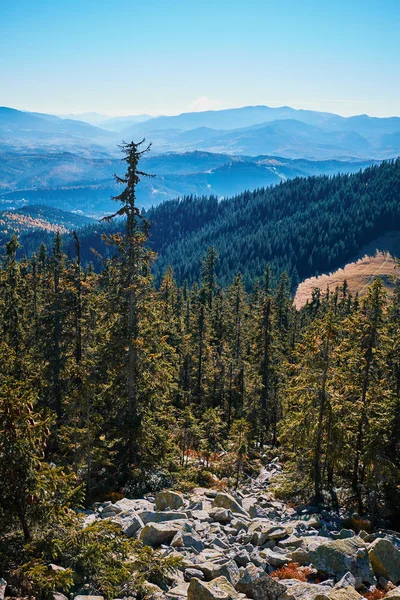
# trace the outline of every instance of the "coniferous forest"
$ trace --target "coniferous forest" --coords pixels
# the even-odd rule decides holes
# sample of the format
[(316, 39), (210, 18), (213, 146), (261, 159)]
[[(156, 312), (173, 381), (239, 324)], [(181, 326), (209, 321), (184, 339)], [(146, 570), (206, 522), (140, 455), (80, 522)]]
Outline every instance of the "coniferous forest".
[[(20, 255), (19, 240), (14, 235), (6, 244), (0, 274), (0, 544), (0, 569), (21, 593), (45, 598), (51, 590), (71, 588), (80, 579), (108, 597), (116, 597), (120, 585), (136, 568), (135, 588), (124, 594), (141, 593), (144, 579), (157, 581), (176, 566), (174, 559), (124, 538), (107, 521), (77, 531), (78, 508), (106, 499), (137, 498), (165, 487), (182, 490), (221, 482), (234, 486), (257, 470), (261, 454), (275, 447), (284, 459), (287, 477), (275, 492), (287, 501), (354, 510), (374, 526), (380, 522), (394, 528), (400, 524), (400, 280), (395, 278), (393, 295), (389, 298), (379, 278), (362, 298), (352, 297), (346, 286), (323, 293), (317, 290), (304, 310), (297, 311), (292, 304), (292, 278), (340, 261), (371, 235), (383, 231), (389, 221), (398, 224), (399, 161), (383, 164), (356, 175), (297, 180), (219, 203), (214, 199), (187, 199), (165, 204), (142, 215), (135, 204), (135, 187), (143, 176), (138, 161), (147, 148), (131, 143), (124, 148), (127, 171), (116, 199), (117, 214), (109, 217), (102, 244), (109, 249), (105, 256), (95, 255), (97, 269), (83, 255), (80, 231), (73, 235), (73, 253), (57, 233), (50, 250), (43, 244), (28, 257)], [(239, 238), (247, 237), (246, 256), (240, 255)], [(133, 550), (139, 557), (133, 568), (126, 559)], [(47, 571), (48, 563), (60, 564), (65, 570)], [(188, 223), (195, 223), (198, 230), (188, 234)], [(203, 456), (201, 467), (189, 458)]]
[[(189, 197), (165, 202), (142, 213), (151, 224), (147, 246), (159, 256), (151, 267), (158, 287), (168, 266), (172, 266), (178, 285), (198, 283), (201, 277), (201, 262), (209, 247), (214, 245), (219, 257), (216, 266), (217, 281), (223, 288), (232, 283), (237, 273), (241, 272), (246, 289), (250, 290), (263, 276), (265, 265), (269, 262), (274, 285), (283, 271), (288, 274), (293, 290), (302, 279), (335, 269), (354, 258), (363, 246), (389, 230), (400, 230), (400, 159), (385, 162), (351, 175), (344, 174), (293, 179), (276, 186), (243, 193), (230, 199), (220, 200), (215, 197)], [(113, 255), (115, 248), (106, 244), (101, 235), (123, 232), (123, 221), (117, 219), (112, 222), (104, 222), (82, 228), (79, 232), (82, 265), (87, 266), (91, 261), (97, 273), (102, 269), (103, 259)], [(18, 256), (31, 255), (44, 242), (50, 253), (52, 245), (52, 234), (36, 231), (21, 236)], [(75, 242), (72, 235), (64, 235), (64, 249), (67, 255), (75, 256)], [(6, 236), (0, 234), (0, 241), (6, 242)]]

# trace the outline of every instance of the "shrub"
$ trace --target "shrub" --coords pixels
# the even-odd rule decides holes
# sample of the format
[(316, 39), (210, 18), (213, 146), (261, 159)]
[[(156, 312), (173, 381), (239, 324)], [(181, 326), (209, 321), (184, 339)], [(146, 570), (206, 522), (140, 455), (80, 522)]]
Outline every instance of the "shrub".
[(374, 590), (370, 591), (367, 592), (363, 594), (366, 599), (369, 600), (380, 600), (385, 597), (386, 593), (384, 590), (382, 590), (375, 588)]
[(124, 498), (124, 495), (120, 493), (115, 491), (112, 491), (107, 494), (105, 499), (112, 502), (113, 504), (120, 500)]
[(312, 568), (308, 567), (300, 567), (298, 563), (289, 563), (289, 564), (276, 570), (271, 573), (271, 577), (278, 580), (287, 579), (296, 579), (303, 582), (306, 582), (308, 577), (314, 574), (315, 572)]
[(34, 597), (38, 600), (50, 600), (53, 596), (53, 592), (67, 592), (73, 585), (72, 569), (53, 569), (41, 559), (34, 559), (15, 569), (12, 573), (12, 578), (18, 581), (22, 593), (30, 597)]

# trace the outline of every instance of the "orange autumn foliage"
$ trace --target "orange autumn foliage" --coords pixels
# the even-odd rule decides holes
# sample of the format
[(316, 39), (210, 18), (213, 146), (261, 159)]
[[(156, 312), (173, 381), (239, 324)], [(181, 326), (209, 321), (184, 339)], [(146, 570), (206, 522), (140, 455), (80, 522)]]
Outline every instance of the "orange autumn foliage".
[[(315, 571), (309, 567), (300, 567), (298, 563), (289, 563), (289, 564), (276, 570), (271, 573), (271, 577), (278, 580), (285, 579), (298, 579), (299, 581), (306, 582), (307, 578), (312, 575)], [(374, 598), (369, 600), (375, 600)]]
[(368, 600), (380, 600), (386, 596), (386, 591), (378, 589), (375, 589), (375, 590), (364, 593), (364, 597)]

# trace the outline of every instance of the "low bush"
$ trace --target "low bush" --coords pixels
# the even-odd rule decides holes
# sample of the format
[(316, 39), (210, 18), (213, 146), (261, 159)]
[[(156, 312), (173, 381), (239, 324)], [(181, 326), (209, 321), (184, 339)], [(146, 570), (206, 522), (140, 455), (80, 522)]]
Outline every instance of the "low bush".
[(287, 579), (296, 579), (303, 582), (306, 582), (308, 577), (314, 574), (315, 572), (312, 568), (308, 567), (300, 567), (298, 563), (290, 563), (278, 569), (277, 569), (271, 573), (271, 577), (278, 580)]

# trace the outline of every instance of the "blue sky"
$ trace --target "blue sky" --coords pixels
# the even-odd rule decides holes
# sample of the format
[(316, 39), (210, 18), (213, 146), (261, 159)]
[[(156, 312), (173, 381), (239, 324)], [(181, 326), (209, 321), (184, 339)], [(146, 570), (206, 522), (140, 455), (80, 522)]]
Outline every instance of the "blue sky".
[(330, 111), (346, 115), (365, 113), (380, 116), (400, 115), (400, 0), (198, 0), (21, 0), (0, 0), (0, 105), (43, 112), (64, 113), (96, 111), (114, 115), (147, 113), (154, 114), (174, 114), (186, 111), (262, 104)]

